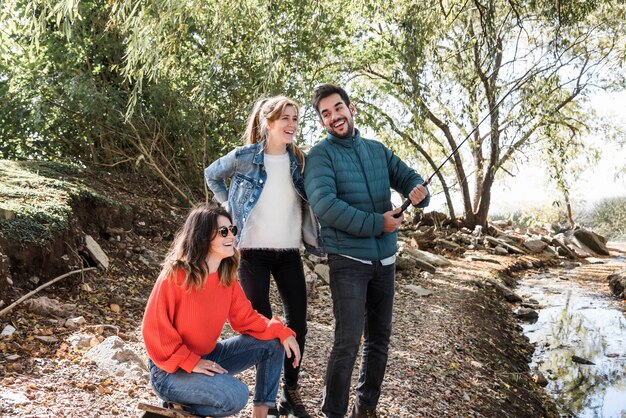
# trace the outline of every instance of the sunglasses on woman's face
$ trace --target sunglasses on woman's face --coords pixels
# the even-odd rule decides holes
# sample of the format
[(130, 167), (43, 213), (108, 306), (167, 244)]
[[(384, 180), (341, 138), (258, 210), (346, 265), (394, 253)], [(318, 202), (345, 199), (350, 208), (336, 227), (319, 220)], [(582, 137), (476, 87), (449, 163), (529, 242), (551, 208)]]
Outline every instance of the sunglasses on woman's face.
[(223, 237), (227, 237), (229, 231), (232, 232), (233, 236), (237, 235), (238, 228), (234, 225), (227, 226), (229, 227), (223, 226), (219, 227), (217, 230), (220, 234)]

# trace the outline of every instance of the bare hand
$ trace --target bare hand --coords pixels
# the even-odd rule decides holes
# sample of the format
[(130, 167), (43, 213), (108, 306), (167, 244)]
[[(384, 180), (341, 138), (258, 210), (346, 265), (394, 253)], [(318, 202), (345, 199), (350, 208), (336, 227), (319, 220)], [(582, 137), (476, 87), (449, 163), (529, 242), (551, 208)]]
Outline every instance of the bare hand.
[(420, 184), (415, 187), (409, 194), (409, 200), (410, 198), (412, 204), (415, 205), (419, 204), (419, 203), (425, 199), (428, 194), (428, 190), (424, 186)]
[(388, 233), (396, 230), (400, 225), (404, 219), (404, 214), (397, 218), (393, 217), (400, 212), (400, 208), (399, 208), (383, 213), (383, 231)]
[(225, 374), (229, 372), (220, 366), (220, 365), (213, 361), (208, 360), (200, 359), (192, 371), (194, 373), (200, 373), (205, 374), (212, 377), (215, 373), (221, 374)]
[(294, 357), (293, 364), (294, 369), (299, 366), (300, 362), (301, 355), (300, 351), (299, 346), (294, 336), (289, 336), (284, 340), (283, 344), (287, 357), (290, 358)]

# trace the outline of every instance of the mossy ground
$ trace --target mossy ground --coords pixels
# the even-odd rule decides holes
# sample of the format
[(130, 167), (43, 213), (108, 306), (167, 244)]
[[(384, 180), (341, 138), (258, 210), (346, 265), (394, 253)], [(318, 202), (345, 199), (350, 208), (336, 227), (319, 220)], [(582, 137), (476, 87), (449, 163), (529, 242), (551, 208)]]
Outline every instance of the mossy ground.
[(72, 203), (78, 199), (95, 201), (116, 206), (122, 205), (98, 193), (84, 182), (88, 169), (73, 164), (35, 161), (18, 161), (0, 160), (0, 208), (8, 219), (0, 219), (0, 239), (18, 241), (22, 244), (32, 244), (43, 245), (51, 239), (55, 233), (68, 227), (72, 213)]

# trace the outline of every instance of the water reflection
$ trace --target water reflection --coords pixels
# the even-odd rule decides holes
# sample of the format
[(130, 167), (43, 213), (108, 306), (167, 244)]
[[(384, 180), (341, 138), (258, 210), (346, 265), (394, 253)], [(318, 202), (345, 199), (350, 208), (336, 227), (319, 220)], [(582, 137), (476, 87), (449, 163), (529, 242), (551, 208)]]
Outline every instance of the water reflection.
[[(574, 281), (559, 281), (556, 274), (547, 273), (522, 280), (519, 291), (527, 298), (536, 299), (544, 308), (539, 311), (539, 318), (535, 324), (522, 324), (525, 333), (536, 346), (531, 367), (540, 371), (550, 380), (546, 390), (553, 395), (562, 408), (563, 414), (581, 417), (626, 417), (626, 322), (621, 311), (611, 308), (612, 300), (586, 294), (586, 290)], [(583, 365), (572, 361), (573, 355), (589, 360), (596, 365)]]

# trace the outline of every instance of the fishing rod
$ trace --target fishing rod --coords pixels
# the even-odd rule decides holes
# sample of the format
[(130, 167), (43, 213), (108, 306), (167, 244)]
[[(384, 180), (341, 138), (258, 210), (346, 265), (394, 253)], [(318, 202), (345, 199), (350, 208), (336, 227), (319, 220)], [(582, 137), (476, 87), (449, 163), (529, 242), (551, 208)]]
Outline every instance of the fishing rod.
[[(525, 79), (525, 77), (528, 73), (528, 72), (522, 76), (508, 92), (503, 96), (500, 99), (478, 123), (470, 132), (454, 149), (447, 157), (428, 178), (425, 182), (421, 184), (425, 187), (429, 185), (434, 176), (438, 173), (445, 163), (450, 160), (462, 145), (476, 132), (479, 127), (486, 119), (492, 115), (492, 114), (504, 100), (506, 98), (512, 93), (520, 82)], [(394, 215), (393, 214), (394, 218), (398, 218), (403, 215), (401, 214), (411, 205), (411, 201), (408, 197), (400, 207), (400, 212)]]

